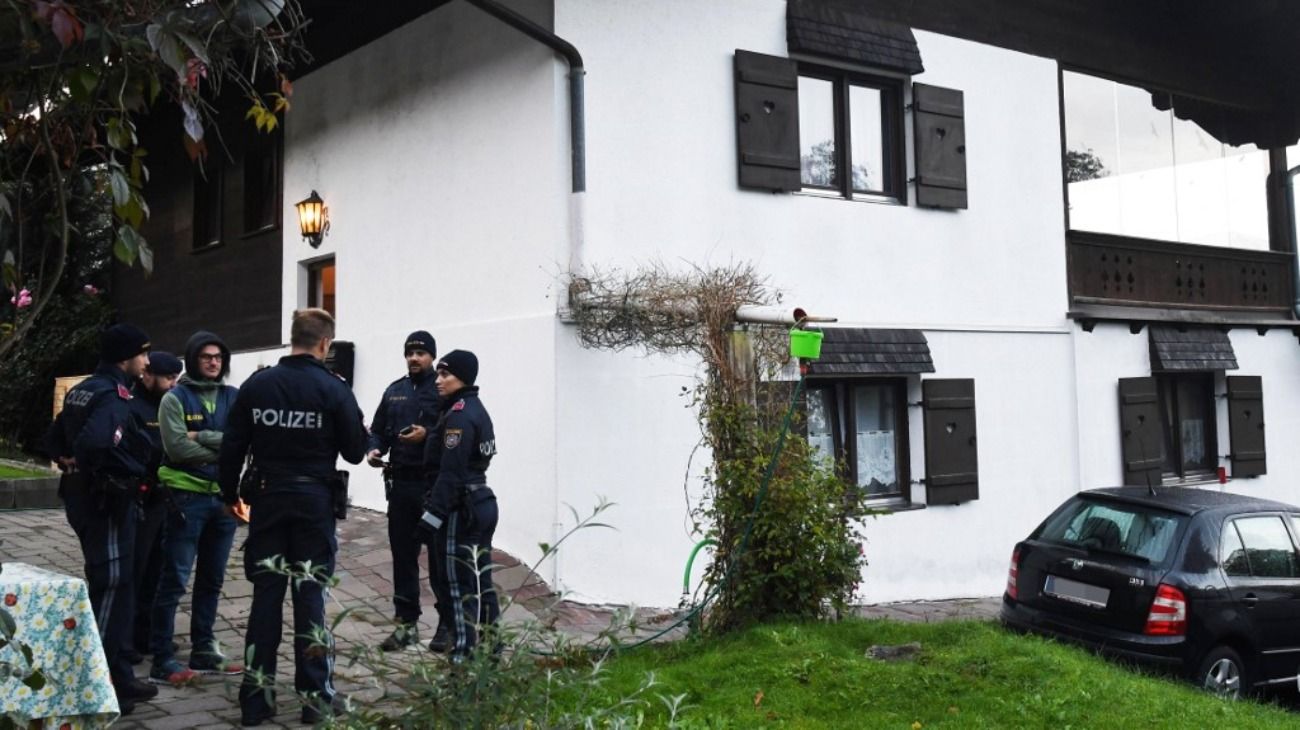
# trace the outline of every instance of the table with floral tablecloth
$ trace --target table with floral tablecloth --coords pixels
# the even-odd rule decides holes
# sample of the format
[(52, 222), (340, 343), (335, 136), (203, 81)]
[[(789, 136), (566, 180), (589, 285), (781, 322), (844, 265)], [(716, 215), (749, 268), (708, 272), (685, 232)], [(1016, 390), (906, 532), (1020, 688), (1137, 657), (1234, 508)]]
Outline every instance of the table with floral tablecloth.
[(35, 690), (20, 678), (8, 677), (0, 680), (0, 715), (6, 715), (20, 727), (26, 727), (35, 719), (54, 730), (106, 726), (117, 718), (119, 710), (85, 582), (81, 579), (10, 561), (0, 569), (0, 603), (16, 622), (15, 642), (0, 649), (0, 662), (26, 668), (20, 646), (30, 647), (32, 663), (45, 677), (44, 685)]

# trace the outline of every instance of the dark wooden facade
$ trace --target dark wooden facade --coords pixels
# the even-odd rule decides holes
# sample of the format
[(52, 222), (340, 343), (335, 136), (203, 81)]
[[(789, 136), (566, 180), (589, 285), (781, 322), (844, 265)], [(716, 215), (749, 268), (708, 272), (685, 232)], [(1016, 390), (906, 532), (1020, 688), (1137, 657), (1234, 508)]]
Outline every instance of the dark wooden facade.
[[(196, 238), (195, 221), (196, 192), (202, 184), (197, 165), (189, 161), (182, 144), (180, 119), (170, 115), (155, 115), (141, 130), (141, 144), (149, 150), (150, 179), (144, 191), (153, 213), (141, 230), (155, 253), (154, 275), (146, 277), (139, 267), (115, 266), (112, 296), (121, 320), (139, 325), (151, 335), (155, 348), (180, 352), (190, 333), (203, 328), (220, 334), (232, 349), (242, 350), (281, 345), (282, 311), (282, 252), (281, 145), (278, 132), (268, 138), (248, 124), (231, 123), (222, 135), (225, 144), (209, 134), (208, 179), (220, 185), (219, 206), (213, 211), (219, 222), (219, 243), (205, 246)], [(270, 205), (271, 226), (248, 228), (245, 189), (254, 173), (244, 168), (252, 160), (264, 160), (267, 151), (274, 154), (274, 185), (263, 205)], [(258, 155), (250, 155), (250, 145), (270, 146)]]
[[(252, 176), (246, 174), (249, 142), (267, 143), (244, 118), (244, 108), (236, 101), (223, 114), (222, 141), (209, 134), (209, 166), (220, 168), (218, 201), (219, 243), (199, 247), (205, 235), (196, 233), (196, 193), (202, 198), (202, 183), (182, 144), (181, 121), (175, 110), (166, 104), (139, 122), (142, 145), (150, 152), (146, 161), (152, 176), (144, 191), (153, 214), (142, 230), (155, 254), (154, 276), (145, 277), (138, 266), (131, 268), (115, 265), (112, 299), (120, 320), (136, 323), (150, 333), (156, 348), (180, 351), (190, 333), (202, 328), (219, 333), (233, 350), (245, 350), (282, 345), (283, 225), (297, 226), (294, 220), (282, 220), (287, 206), (282, 193), (282, 147), (278, 131), (271, 139), (276, 151), (274, 194), (268, 201), (273, 225), (262, 227), (253, 223), (261, 217), (245, 209), (245, 187)], [(369, 5), (350, 0), (304, 0), (303, 9), (312, 24), (304, 37), (312, 60), (288, 70), (295, 78), (326, 64), (404, 24), (445, 4), (448, 0), (400, 0)]]

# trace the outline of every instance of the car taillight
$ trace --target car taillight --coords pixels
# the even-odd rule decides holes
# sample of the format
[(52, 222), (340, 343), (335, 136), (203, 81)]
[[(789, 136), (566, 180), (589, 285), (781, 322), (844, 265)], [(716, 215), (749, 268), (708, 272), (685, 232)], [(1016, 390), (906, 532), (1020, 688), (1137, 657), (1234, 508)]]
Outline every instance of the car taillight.
[(1184, 593), (1177, 588), (1166, 584), (1159, 584), (1149, 612), (1143, 634), (1159, 636), (1179, 636), (1187, 634), (1187, 603)]
[(1006, 592), (1009, 597), (1014, 600), (1018, 600), (1018, 590), (1017, 586), (1018, 578), (1018, 566), (1020, 558), (1020, 551), (1018, 547), (1013, 550), (1008, 573)]

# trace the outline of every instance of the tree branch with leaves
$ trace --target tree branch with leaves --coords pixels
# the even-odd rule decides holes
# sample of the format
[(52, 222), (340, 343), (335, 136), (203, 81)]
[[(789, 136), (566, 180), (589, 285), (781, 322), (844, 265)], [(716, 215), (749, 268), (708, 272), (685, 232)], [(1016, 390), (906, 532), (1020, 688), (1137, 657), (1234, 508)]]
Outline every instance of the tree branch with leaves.
[(149, 175), (146, 150), (137, 136), (137, 119), (166, 104), (179, 109), (182, 122), (176, 131), (193, 161), (201, 165), (209, 152), (209, 130), (216, 129), (216, 98), (245, 98), (249, 117), (261, 131), (273, 131), (293, 92), (285, 71), (309, 58), (301, 38), (307, 23), (297, 0), (0, 0), (0, 280), (7, 295), (0, 297), (0, 359), (9, 356), (37, 322), (60, 286), (81, 287), (80, 282), (67, 282), (69, 253), (84, 241), (69, 213), (75, 202), (110, 200), (114, 225), (113, 255), (121, 262), (153, 271), (153, 249), (140, 231), (151, 213), (143, 191)]

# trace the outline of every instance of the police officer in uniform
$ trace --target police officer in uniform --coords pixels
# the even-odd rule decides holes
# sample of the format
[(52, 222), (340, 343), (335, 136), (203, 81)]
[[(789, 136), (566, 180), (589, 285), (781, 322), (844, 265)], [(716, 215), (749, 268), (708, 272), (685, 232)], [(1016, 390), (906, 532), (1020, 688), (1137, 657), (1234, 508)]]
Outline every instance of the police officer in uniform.
[[(282, 632), (282, 607), (289, 578), (260, 566), (261, 561), (278, 556), (294, 567), (309, 560), (321, 581), (332, 576), (337, 548), (334, 492), (338, 477), (335, 467), (339, 456), (356, 465), (365, 457), (366, 437), (362, 414), (347, 384), (323, 364), (334, 336), (334, 319), (322, 308), (295, 311), (291, 325), (291, 353), (273, 367), (252, 374), (242, 386), (229, 414), (219, 457), (219, 482), (224, 502), (232, 507), (237, 502), (241, 468), (249, 452), (261, 473), (260, 488), (249, 500), (252, 516), (245, 548), (245, 570), (254, 590), (248, 625), (245, 674), (239, 695), (242, 725), (257, 726), (275, 716), (274, 697), (270, 687), (276, 673), (276, 658)], [(293, 588), (295, 689), (311, 701), (302, 711), (302, 722), (314, 723), (344, 708), (345, 700), (335, 692), (332, 682), (333, 650), (310, 650), (313, 635), (328, 637), (324, 606), (324, 584), (305, 580)]]
[(48, 432), (48, 449), (63, 471), (59, 489), (69, 524), (79, 539), (85, 562), (85, 573), (91, 601), (121, 713), (130, 715), (136, 703), (156, 696), (157, 689), (135, 678), (130, 659), (135, 598), (134, 555), (138, 514), (137, 499), (139, 489), (150, 473), (151, 445), (141, 423), (131, 410), (131, 386), (147, 367), (150, 343), (147, 334), (130, 324), (117, 324), (107, 329), (102, 336), (100, 364), (93, 375), (67, 392), (61, 411)]
[(422, 522), (428, 529), (445, 531), (450, 596), (453, 612), (451, 657), (454, 664), (463, 662), (476, 645), (480, 630), (494, 627), (499, 615), (498, 599), (493, 585), (491, 563), (492, 541), (498, 519), (498, 509), (494, 493), (487, 485), (485, 473), (496, 450), (493, 423), (478, 396), (479, 389), (475, 385), (479, 363), (473, 352), (457, 350), (446, 354), (436, 365), (437, 388), (442, 400), (439, 417), (433, 435), (426, 445), (426, 464), (430, 469), (432, 485), (426, 499)]
[[(427, 485), (424, 463), (424, 448), (427, 435), (434, 427), (438, 414), (438, 399), (433, 366), (437, 354), (435, 339), (426, 331), (415, 331), (405, 339), (404, 352), (408, 373), (388, 386), (372, 420), (367, 460), (372, 466), (381, 467), (384, 453), (390, 453), (390, 460), (385, 472), (389, 540), (393, 562), (394, 610), (397, 627), (380, 645), (382, 651), (394, 651), (419, 642), (417, 622), (421, 615), (419, 561), (423, 533), (418, 527)], [(438, 604), (439, 623), (431, 644), (444, 651), (450, 646), (451, 615), (443, 536), (437, 534), (429, 544), (429, 580)]]
[(161, 568), (161, 547), (163, 527), (168, 509), (168, 502), (155, 476), (163, 455), (159, 424), (159, 405), (162, 398), (175, 384), (182, 370), (181, 360), (171, 353), (152, 350), (148, 355), (148, 366), (132, 390), (131, 409), (139, 418), (150, 441), (150, 454), (149, 489), (141, 495), (139, 504), (140, 516), (137, 528), (134, 559), (134, 572), (136, 580), (136, 601), (133, 625), (133, 647), (129, 653), (133, 664), (142, 662), (142, 655), (148, 653), (148, 641), (151, 627), (150, 614)]

